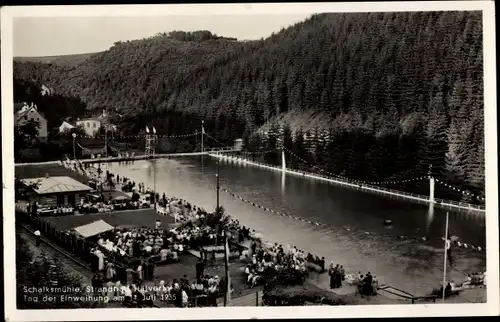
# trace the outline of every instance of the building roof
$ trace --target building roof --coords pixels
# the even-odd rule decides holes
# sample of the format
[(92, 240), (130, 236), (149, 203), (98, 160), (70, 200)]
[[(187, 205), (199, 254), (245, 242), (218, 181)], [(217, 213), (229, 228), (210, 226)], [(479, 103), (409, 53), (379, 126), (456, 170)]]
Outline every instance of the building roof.
[[(16, 111), (15, 112), (16, 119), (18, 120), (25, 115), (30, 111), (34, 109), (41, 117), (45, 119), (45, 116), (37, 109), (36, 105), (33, 105), (31, 106), (24, 103), (23, 102), (23, 106)], [(15, 108), (16, 110), (16, 107)]]
[(16, 114), (23, 108), (25, 104), (23, 103), (15, 103), (14, 106), (14, 113), (16, 113)]
[(63, 121), (61, 125), (60, 126), (60, 127), (64, 127), (62, 126), (69, 128), (75, 128), (75, 126), (66, 121)]
[(101, 219), (88, 224), (84, 225), (74, 228), (75, 231), (80, 235), (85, 238), (91, 237), (114, 229), (115, 228), (103, 220)]
[(37, 178), (23, 179), (21, 180), (24, 184), (29, 185), (35, 183), (39, 184), (35, 190), (36, 193), (41, 195), (45, 194), (60, 193), (74, 192), (91, 191), (92, 188), (70, 177), (64, 176), (58, 176), (54, 177), (49, 177)]

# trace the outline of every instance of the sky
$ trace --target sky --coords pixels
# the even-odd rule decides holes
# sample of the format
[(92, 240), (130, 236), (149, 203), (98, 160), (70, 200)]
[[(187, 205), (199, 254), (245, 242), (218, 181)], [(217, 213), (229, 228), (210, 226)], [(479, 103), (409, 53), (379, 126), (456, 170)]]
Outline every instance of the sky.
[(23, 17), (14, 19), (13, 42), (13, 56), (18, 57), (34, 57), (98, 52), (109, 49), (114, 42), (139, 39), (152, 36), (160, 32), (167, 32), (175, 30), (189, 31), (208, 30), (220, 36), (233, 37), (243, 40), (251, 40), (269, 37), (272, 32), (276, 32), (291, 25), (304, 20), (309, 17), (310, 13), (298, 14), (256, 15), (222, 15), (188, 16), (184, 15), (148, 17)]

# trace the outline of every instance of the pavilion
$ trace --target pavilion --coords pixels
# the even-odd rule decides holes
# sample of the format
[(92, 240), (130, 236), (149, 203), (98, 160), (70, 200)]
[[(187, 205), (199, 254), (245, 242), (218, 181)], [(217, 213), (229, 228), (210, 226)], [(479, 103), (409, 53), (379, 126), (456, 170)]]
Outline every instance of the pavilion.
[(22, 179), (21, 182), (30, 188), (29, 196), (31, 201), (38, 201), (40, 204), (50, 206), (74, 206), (81, 202), (81, 201), (89, 192), (93, 190), (92, 188), (68, 176), (57, 176), (53, 177), (47, 176), (40, 178), (36, 178)]

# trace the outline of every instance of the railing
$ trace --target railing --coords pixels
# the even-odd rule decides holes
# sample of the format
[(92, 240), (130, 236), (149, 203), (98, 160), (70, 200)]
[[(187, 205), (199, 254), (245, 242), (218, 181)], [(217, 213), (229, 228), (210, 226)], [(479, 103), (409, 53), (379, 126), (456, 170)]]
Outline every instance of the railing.
[[(162, 154), (158, 153), (154, 155), (139, 155), (125, 156), (121, 156), (102, 158), (81, 159), (80, 162), (85, 163), (115, 162), (120, 161), (140, 160), (155, 159), (168, 157), (173, 156), (171, 157), (180, 156), (193, 156), (207, 154), (211, 151), (206, 151), (204, 152), (197, 152), (175, 153), (168, 153)], [(231, 151), (229, 150), (223, 150), (226, 151)]]
[(383, 291), (401, 298), (408, 300), (410, 300), (412, 304), (420, 300), (431, 300), (436, 303), (437, 296), (433, 295), (425, 296), (415, 296), (410, 293), (407, 292), (397, 288), (387, 285), (381, 285), (378, 289), (378, 291)]
[[(361, 184), (353, 181), (305, 171), (285, 168), (285, 173), (294, 174), (335, 183), (345, 185), (353, 188), (402, 197), (425, 203), (429, 203), (431, 202), (428, 197), (423, 195), (401, 191), (393, 189), (382, 187), (365, 184)], [(485, 206), (480, 205), (476, 205), (460, 202), (435, 198), (435, 204), (440, 205), (444, 207), (465, 209), (466, 210), (476, 211), (481, 213), (485, 213)], [(216, 154), (210, 154), (214, 157), (243, 162), (272, 170), (283, 171), (283, 167), (268, 164), (256, 161), (247, 160), (239, 157)]]
[(220, 148), (215, 148), (205, 149), (205, 152), (222, 152), (227, 151), (225, 152), (232, 151), (235, 149), (232, 147), (222, 147)]
[[(261, 306), (264, 306), (263, 301), (263, 291), (261, 290), (257, 290), (253, 292), (249, 292), (249, 293), (239, 297), (233, 298), (229, 302), (228, 306), (244, 307)], [(218, 306), (223, 306), (223, 298), (219, 298), (217, 302)]]

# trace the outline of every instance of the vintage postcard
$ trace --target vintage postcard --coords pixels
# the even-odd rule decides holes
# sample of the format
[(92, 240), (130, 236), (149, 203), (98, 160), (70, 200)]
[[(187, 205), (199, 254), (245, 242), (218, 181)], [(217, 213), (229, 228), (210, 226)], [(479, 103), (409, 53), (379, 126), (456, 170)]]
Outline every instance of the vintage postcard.
[(494, 3), (490, 1), (432, 2), (99, 6), (3, 7), (1, 11), (3, 204), (6, 320), (32, 321), (292, 318), (499, 315), (499, 279), (495, 35)]

